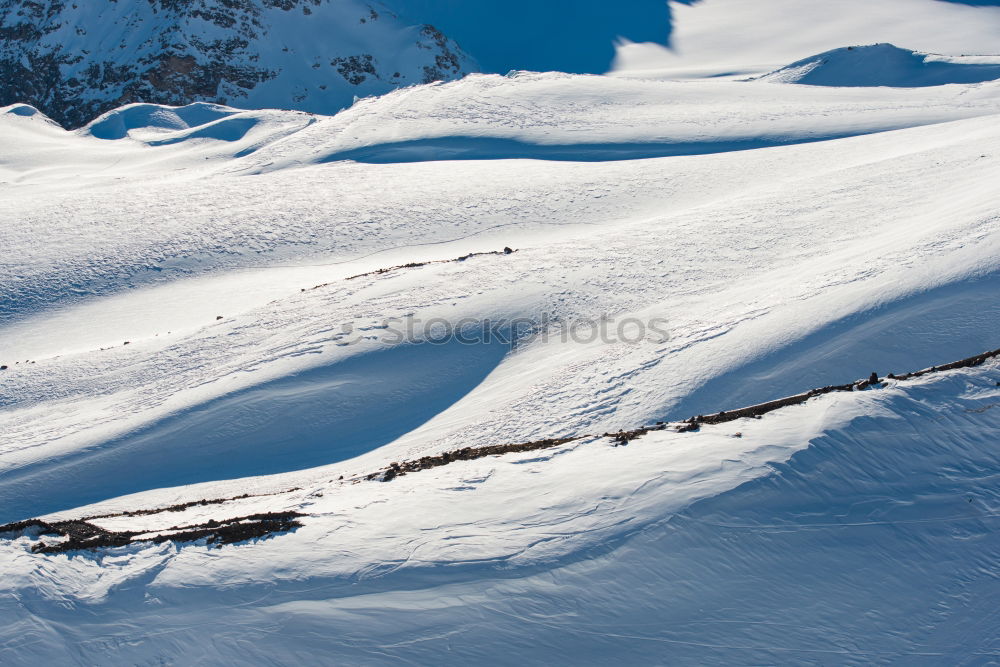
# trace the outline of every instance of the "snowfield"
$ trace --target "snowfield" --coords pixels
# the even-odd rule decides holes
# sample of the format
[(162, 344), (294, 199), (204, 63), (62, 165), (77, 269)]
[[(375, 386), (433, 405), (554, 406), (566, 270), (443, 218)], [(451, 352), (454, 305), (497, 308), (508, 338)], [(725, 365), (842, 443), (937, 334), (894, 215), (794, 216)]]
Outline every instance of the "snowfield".
[[(249, 661), (288, 664), (318, 656), (321, 662), (370, 664), (384, 661), (534, 663), (541, 656), (579, 655), (587, 663), (619, 658), (641, 662), (861, 664), (886, 663), (983, 664), (996, 656), (997, 540), (996, 450), (990, 433), (1000, 426), (996, 368), (824, 399), (747, 424), (705, 429), (699, 434), (655, 434), (616, 449), (597, 441), (544, 453), (450, 466), (387, 483), (345, 484), (318, 480), (300, 490), (254, 503), (256, 508), (301, 507), (311, 514), (304, 528), (280, 537), (221, 549), (169, 544), (47, 557), (27, 553), (28, 537), (13, 541), (3, 561), (5, 655), (81, 662), (220, 662)], [(178, 522), (205, 519), (213, 512), (169, 513)], [(256, 509), (248, 502), (239, 508), (220, 508), (215, 515)]]
[[(1000, 458), (1000, 364), (996, 362), (900, 380), (885, 377), (949, 362), (1000, 346), (1000, 57), (929, 56), (887, 44), (841, 48), (776, 67), (762, 55), (740, 76), (686, 79), (640, 70), (604, 76), (517, 72), (411, 87), (359, 101), (336, 116), (212, 105), (128, 105), (68, 132), (24, 104), (0, 110), (0, 500), (0, 522), (88, 520), (103, 531), (141, 534), (129, 545), (38, 554), (61, 539), (28, 527), (0, 534), (0, 662), (7, 664), (304, 664), (554, 664), (989, 664), (1000, 659)], [(830, 393), (763, 415), (683, 432), (656, 430), (623, 444), (605, 434), (727, 410), (870, 376), (881, 381), (863, 390)], [(284, 511), (297, 514), (298, 528), (233, 543), (152, 541), (174, 530)], [(382, 478), (388, 465), (468, 448), (582, 436), (570, 442)], [(443, 325), (485, 323), (522, 323), (517, 344), (441, 337)], [(610, 322), (610, 340), (566, 333), (604, 318)]]

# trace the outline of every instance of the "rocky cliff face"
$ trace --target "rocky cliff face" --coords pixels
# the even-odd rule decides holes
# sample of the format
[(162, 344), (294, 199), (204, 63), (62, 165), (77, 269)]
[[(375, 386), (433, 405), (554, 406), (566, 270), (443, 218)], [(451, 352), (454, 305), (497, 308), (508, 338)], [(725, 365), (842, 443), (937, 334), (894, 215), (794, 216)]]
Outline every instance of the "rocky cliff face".
[(378, 3), (361, 0), (0, 0), (0, 106), (20, 102), (30, 103), (66, 127), (79, 127), (107, 110), (135, 101), (180, 105), (198, 100), (254, 108), (291, 108), (320, 113), (333, 113), (351, 103), (354, 97), (384, 93), (399, 86), (456, 78), (475, 68), (473, 62), (450, 40), (430, 25), (408, 26)]

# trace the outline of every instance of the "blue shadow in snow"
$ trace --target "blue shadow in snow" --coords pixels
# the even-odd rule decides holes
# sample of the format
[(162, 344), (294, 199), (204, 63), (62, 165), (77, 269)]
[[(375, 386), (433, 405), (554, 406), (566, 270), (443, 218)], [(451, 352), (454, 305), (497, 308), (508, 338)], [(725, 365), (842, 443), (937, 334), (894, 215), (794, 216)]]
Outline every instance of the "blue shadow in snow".
[(0, 523), (58, 511), (145, 490), (306, 469), (349, 459), (384, 445), (425, 423), (470, 392), (497, 366), (510, 348), (500, 344), (402, 345), (365, 354), (235, 392), (182, 411), (135, 432), (64, 457), (0, 474)]
[(220, 141), (233, 142), (243, 139), (247, 133), (258, 124), (259, 119), (252, 117), (225, 118), (208, 125), (202, 126), (180, 136), (164, 139), (152, 140), (145, 142), (152, 146), (160, 146), (181, 143), (193, 139), (206, 138)]
[(873, 371), (883, 376), (891, 372), (899, 374), (953, 361), (994, 349), (999, 345), (995, 324), (1000, 318), (1000, 272), (980, 279), (965, 281), (940, 287), (891, 304), (844, 318), (799, 341), (707, 382), (674, 407), (662, 419), (674, 420), (752, 405), (828, 385), (845, 383), (868, 376)]
[(202, 125), (236, 114), (238, 110), (230, 110), (210, 103), (197, 102), (181, 107), (170, 107), (154, 104), (137, 104), (127, 107), (122, 107), (107, 113), (87, 128), (87, 132), (93, 137), (106, 140), (116, 140), (125, 138), (132, 129), (153, 127), (171, 130), (179, 130)]
[(384, 143), (333, 153), (321, 159), (321, 163), (349, 160), (362, 163), (381, 164), (452, 160), (532, 159), (557, 161), (602, 162), (693, 155), (703, 155), (808, 143), (856, 136), (865, 132), (848, 132), (814, 137), (763, 137), (724, 141), (554, 144), (538, 144), (515, 139), (501, 138), (453, 136)]
[(804, 66), (809, 70), (804, 74), (795, 76), (793, 83), (820, 86), (847, 87), (922, 87), (952, 84), (971, 84), (1000, 79), (1000, 65), (995, 64), (935, 61), (933, 57), (889, 44), (883, 43), (871, 45), (839, 48), (795, 62), (778, 71), (793, 72)]

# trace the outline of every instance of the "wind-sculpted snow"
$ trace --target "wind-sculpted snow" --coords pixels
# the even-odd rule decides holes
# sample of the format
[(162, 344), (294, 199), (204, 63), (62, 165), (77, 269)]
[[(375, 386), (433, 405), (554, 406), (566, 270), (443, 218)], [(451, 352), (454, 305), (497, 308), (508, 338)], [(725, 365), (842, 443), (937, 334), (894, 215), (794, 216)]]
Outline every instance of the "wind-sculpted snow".
[[(54, 193), (44, 182), (14, 186), (23, 192), (46, 191), (46, 200), (8, 199), (22, 224), (4, 228), (12, 253), (3, 287), (8, 295), (4, 387), (7, 426), (0, 480), (8, 520), (25, 518), (35, 503), (57, 510), (151, 486), (305, 468), (360, 453), (398, 437), (404, 452), (417, 453), (428, 443), (443, 447), (515, 441), (593, 430), (610, 431), (670, 415), (703, 384), (766, 357), (830, 324), (937, 285), (955, 283), (995, 267), (996, 219), (993, 204), (995, 121), (988, 117), (841, 140), (683, 159), (582, 163), (499, 161), (495, 164), (447, 162), (376, 166), (342, 163), (273, 171), (254, 176), (219, 173), (248, 158), (224, 161), (218, 151), (242, 150), (245, 140), (184, 142), (154, 147), (138, 127), (120, 142), (66, 134), (66, 142), (120, 151), (108, 157), (128, 163), (162, 151), (155, 170), (114, 183), (125, 167), (109, 165), (110, 182)], [(222, 448), (203, 446), (214, 418), (197, 427), (198, 437), (148, 436), (140, 429), (214, 415), (223, 423), (240, 423), (243, 401), (222, 399), (292, 374), (377, 352), (386, 320), (536, 319), (545, 311), (568, 321), (602, 315), (667, 318), (671, 340), (637, 345), (569, 345), (552, 355), (544, 344), (527, 346), (461, 381), (477, 383), (416, 408), (421, 418), (361, 442), (349, 432), (299, 438), (226, 472), (183, 462), (176, 448), (224, 458), (241, 440), (254, 450), (276, 441), (266, 429), (257, 440), (227, 426)], [(126, 449), (125, 468), (152, 450), (178, 464), (109, 486), (83, 474), (56, 497), (35, 481)], [(371, 269), (505, 245), (522, 248), (517, 254), (338, 282)], [(898, 332), (896, 360), (919, 362), (992, 347), (972, 325), (948, 346), (909, 347)], [(302, 144), (327, 123), (357, 121), (350, 116), (315, 123), (251, 154), (257, 165), (283, 150), (303, 157)], [(300, 409), (346, 401), (332, 371), (331, 385)], [(365, 333), (356, 346), (339, 346), (345, 324)], [(744, 394), (747, 403), (789, 393), (779, 380), (760, 396)], [(849, 366), (856, 377), (871, 373), (870, 358)], [(372, 389), (391, 403), (392, 390), (372, 380)], [(162, 165), (172, 163), (182, 170), (164, 182)], [(608, 386), (596, 395), (585, 387), (594, 380)], [(879, 201), (878, 225), (872, 229), (872, 201)], [(729, 81), (720, 90), (759, 88)], [(709, 392), (691, 400), (717, 405)], [(520, 80), (500, 79), (516, 91)]]
[(974, 90), (911, 91), (879, 90), (830, 91), (823, 89), (778, 88), (734, 82), (660, 82), (573, 76), (553, 73), (513, 73), (507, 77), (476, 75), (454, 83), (398, 91), (383, 98), (362, 101), (332, 119), (325, 119), (254, 157), (265, 171), (306, 162), (349, 160), (383, 163), (470, 159), (548, 159), (578, 161), (602, 161), (716, 153), (832, 139), (953, 120), (998, 111), (1000, 84)]
[[(41, 518), (0, 543), (0, 662), (300, 662), (322, 650), (347, 663), (533, 661), (710, 663), (976, 661), (993, 655), (995, 471), (996, 364), (828, 394), (771, 413), (688, 431), (634, 432), (640, 426), (757, 403), (822, 387), (912, 370), (997, 348), (1000, 220), (995, 194), (1000, 175), (1000, 87), (994, 82), (913, 88), (808, 86), (519, 73), (409, 88), (358, 102), (335, 116), (209, 106), (127, 105), (72, 133), (20, 105), (0, 112), (0, 446), (0, 523)], [(114, 545), (97, 552), (59, 547), (63, 539)], [(508, 340), (464, 337), (467, 331), (519, 333)], [(540, 442), (553, 446), (505, 450), (492, 447)], [(627, 437), (569, 439), (625, 430)]]
[(922, 54), (888, 44), (875, 44), (862, 46), (850, 46), (833, 50), (798, 61), (761, 77), (762, 81), (824, 86), (877, 86), (912, 87), (978, 83), (1000, 79), (1000, 56), (977, 56), (951, 57), (932, 54)]
[(11, 105), (5, 108), (4, 113), (25, 117), (31, 117), (40, 113), (37, 109), (27, 104), (19, 104), (21, 103)]
[[(487, 660), (501, 652), (515, 660), (551, 655), (650, 657), (667, 654), (680, 662), (826, 660), (849, 664), (920, 659), (937, 663), (987, 660), (1000, 650), (990, 615), (995, 597), (997, 495), (990, 478), (998, 463), (988, 432), (997, 428), (996, 366), (935, 376), (886, 390), (838, 394), (743, 424), (706, 427), (696, 434), (655, 433), (619, 448), (590, 444), (518, 459), (463, 462), (385, 483), (316, 485), (289, 494), (271, 507), (301, 507), (308, 513), (297, 531), (273, 540), (208, 550), (197, 546), (137, 546), (101, 557), (32, 555), (29, 536), (4, 545), (3, 604), (5, 651), (66, 659), (124, 662), (150, 654), (215, 661), (254, 657), (282, 663), (290, 642), (303, 651), (335, 650), (343, 660)], [(181, 526), (262, 502), (251, 499), (150, 517), (104, 519), (106, 529), (140, 528), (156, 535), (159, 520)], [(277, 624), (281, 631), (257, 635), (251, 646), (241, 640), (265, 623)], [(86, 605), (90, 622), (82, 627), (73, 623), (76, 605)], [(45, 587), (33, 593), (38, 576)]]
[[(147, 489), (305, 469), (356, 457), (401, 437), (460, 400), (498, 364), (506, 350), (499, 345), (451, 345), (400, 346), (356, 356), (232, 392), (173, 413), (141, 429), (107, 441), (98, 446), (45, 461), (42, 465), (24, 466), (5, 479), (0, 497), (3, 517), (42, 514)], [(32, 490), (56, 487), (61, 491), (46, 498)]]
[[(670, 49), (650, 44), (625, 44), (618, 48), (615, 66), (617, 75), (645, 78), (681, 78), (702, 79), (710, 77), (740, 78), (765, 74), (808, 55), (860, 44), (890, 43), (922, 53), (961, 55), (1000, 55), (996, 36), (1000, 33), (1000, 6), (990, 0), (951, 1), (947, 0), (845, 0), (804, 4), (798, 0), (708, 0), (689, 3), (671, 2)], [(867, 73), (861, 68), (855, 73), (862, 80)]]
[[(244, 188), (245, 179), (218, 175), (267, 172), (323, 160), (359, 142), (353, 136), (421, 136), (416, 114), (450, 114), (457, 90), (442, 98), (433, 88), (412, 92), (427, 99), (407, 112), (408, 120), (395, 120), (381, 109), (398, 109), (400, 100), (391, 96), (351, 114), (318, 121), (302, 113), (244, 112), (220, 120), (253, 125), (245, 135), (232, 141), (211, 141), (216, 124), (178, 130), (133, 127), (123, 141), (99, 141), (87, 134), (66, 134), (39, 119), (11, 118), (8, 127), (10, 153), (1, 178), (45, 194), (7, 200), (10, 214), (24, 223), (4, 230), (6, 246), (22, 249), (8, 255), (9, 277), (0, 286), (7, 300), (6, 319), (86, 293), (116, 292), (123, 281), (138, 285), (218, 269), (293, 263), (303, 256), (307, 264), (344, 261), (387, 248), (447, 241), (503, 226), (528, 230), (527, 222), (542, 221), (541, 229), (579, 221), (606, 224), (624, 204), (633, 216), (655, 211), (662, 197), (643, 194), (649, 187), (670, 194), (668, 206), (685, 206), (727, 191), (733, 180), (767, 182), (763, 174), (745, 174), (737, 163), (668, 166), (668, 173), (638, 163), (624, 163), (613, 168), (568, 164), (559, 168), (506, 162), (495, 167), (462, 167), (465, 188), (453, 188), (446, 176), (453, 168), (447, 165), (407, 168), (395, 166), (377, 170), (378, 195), (356, 184), (370, 177), (364, 167), (341, 164), (326, 169), (274, 174), (260, 187)], [(977, 106), (946, 113), (923, 100), (898, 114), (884, 111), (885, 124), (898, 124), (900, 115), (919, 114), (918, 123), (997, 110), (988, 98)], [(566, 130), (566, 139), (594, 141), (592, 133), (582, 131), (601, 122), (582, 107), (580, 132)], [(556, 131), (538, 114), (523, 118), (524, 134)], [(636, 131), (609, 112), (606, 131), (631, 139)], [(123, 215), (108, 210), (106, 188), (111, 184), (127, 211)], [(732, 174), (728, 182), (713, 181), (712, 172), (720, 167)], [(549, 149), (529, 134), (534, 155), (545, 155)], [(492, 130), (487, 116), (480, 122), (487, 131), (510, 134), (503, 126)], [(442, 123), (451, 132), (461, 118), (446, 116)], [(662, 123), (651, 114), (646, 121), (651, 132)], [(413, 216), (413, 197), (421, 198), (422, 212)], [(500, 78), (512, 94), (521, 83)], [(535, 97), (545, 93), (545, 86), (537, 87), (525, 84)], [(487, 96), (476, 103), (486, 110), (495, 102)], [(41, 229), (50, 243), (33, 243)], [(599, 159), (605, 149), (600, 145), (590, 155)], [(547, 195), (554, 188), (567, 193), (554, 198)], [(752, 111), (745, 126), (754, 135)], [(493, 186), (500, 184), (506, 194), (498, 197)], [(775, 127), (770, 133), (790, 132), (788, 127)], [(815, 136), (814, 124), (800, 131)], [(504, 113), (513, 106), (500, 100)], [(367, 221), (359, 231), (356, 220)], [(705, 139), (718, 145), (718, 136)]]
[(152, 104), (134, 104), (111, 111), (99, 117), (86, 127), (86, 133), (99, 139), (114, 140), (126, 138), (132, 130), (184, 130), (210, 124), (239, 112), (238, 110), (212, 104), (196, 103), (187, 106), (175, 108)]
[(988, 276), (946, 285), (912, 295), (890, 303), (878, 304), (868, 311), (855, 313), (820, 329), (813, 334), (738, 368), (732, 373), (718, 376), (689, 394), (667, 416), (674, 418), (713, 411), (721, 405), (737, 406), (782, 397), (790, 387), (819, 386), (838, 375), (847, 359), (857, 374), (868, 368), (883, 375), (942, 363), (941, 351), (946, 348), (953, 350), (952, 356), (962, 357), (990, 348), (997, 340), (992, 324), (1000, 320), (1000, 276), (994, 273)]

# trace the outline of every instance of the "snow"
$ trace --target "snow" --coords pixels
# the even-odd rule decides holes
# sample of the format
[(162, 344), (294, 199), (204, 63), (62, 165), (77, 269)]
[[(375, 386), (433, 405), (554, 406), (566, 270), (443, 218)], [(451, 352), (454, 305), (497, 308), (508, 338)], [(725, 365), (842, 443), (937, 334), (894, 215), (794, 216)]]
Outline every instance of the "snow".
[[(475, 75), (362, 100), (334, 116), (209, 105), (127, 105), (70, 133), (23, 104), (0, 109), (0, 365), (0, 521), (92, 519), (101, 528), (148, 534), (263, 512), (302, 511), (302, 528), (217, 549), (203, 542), (151, 544), (52, 555), (30, 551), (45, 536), (6, 534), (0, 541), (0, 661), (63, 663), (495, 663), (978, 664), (997, 659), (997, 451), (1000, 363), (932, 374), (868, 390), (826, 394), (764, 416), (680, 432), (655, 431), (619, 447), (601, 434), (760, 402), (826, 385), (930, 367), (997, 347), (1000, 226), (995, 187), (1000, 180), (1000, 82), (987, 77), (996, 59), (947, 54), (950, 37), (858, 48), (860, 15), (801, 37), (812, 46), (771, 64), (800, 38), (741, 54), (741, 76), (685, 80), (659, 73)], [(583, 435), (554, 448), (456, 462), (383, 481), (367, 477), (391, 463), (463, 448)], [(559, 324), (514, 346), (436, 341), (426, 322), (542, 321)], [(565, 326), (601, 317), (665, 322), (666, 335), (627, 342), (564, 338)], [(913, 15), (892, 29), (912, 36), (929, 21), (978, 16), (969, 44), (984, 43), (994, 9), (910, 0)], [(738, 5), (712, 1), (673, 8), (678, 49), (694, 34), (684, 21)], [(170, 511), (117, 514), (227, 497)], [(788, 7), (777, 0), (757, 4), (766, 17)], [(405, 342), (392, 337), (408, 321), (416, 324)]]
[(801, 60), (761, 77), (762, 81), (827, 86), (893, 86), (898, 87), (935, 86), (954, 83), (976, 83), (1000, 79), (1000, 56), (986, 57), (963, 56), (953, 57), (917, 53), (888, 44), (843, 47)]
[(26, 104), (15, 104), (4, 108), (4, 113), (24, 117), (30, 117), (39, 114), (38, 110), (31, 106)]
[(1000, 7), (991, 1), (978, 5), (948, 0), (841, 0), (835, 2), (811, 2), (806, 9), (800, 0), (766, 0), (760, 3), (741, 0), (702, 0), (697, 2), (671, 2), (673, 27), (669, 49), (654, 43), (625, 43), (618, 49), (614, 69), (620, 74), (645, 77), (695, 78), (763, 74), (811, 54), (858, 44), (889, 43), (919, 52), (940, 53), (954, 56), (998, 54), (996, 36), (1000, 27)]
[(239, 110), (209, 103), (196, 103), (183, 107), (173, 108), (160, 105), (138, 103), (125, 106), (102, 115), (87, 126), (85, 133), (100, 139), (113, 140), (128, 137), (134, 130), (159, 131), (171, 131), (184, 130), (200, 126), (215, 126), (215, 122), (236, 114)]
[(996, 367), (881, 390), (826, 397), (754, 423), (706, 427), (701, 434), (654, 434), (618, 449), (594, 441), (544, 454), (459, 464), (392, 482), (304, 489), (267, 506), (306, 506), (313, 516), (304, 529), (246, 547), (149, 546), (101, 556), (53, 556), (46, 561), (15, 551), (4, 563), (4, 586), (31, 581), (6, 594), (8, 651), (58, 659), (70, 650), (78, 662), (150, 658), (220, 662), (254, 659), (286, 664), (323, 651), (349, 662), (495, 660), (502, 646), (503, 662), (529, 661), (540, 655), (585, 655), (587, 660), (669, 658), (684, 662), (810, 661), (865, 665), (877, 660), (948, 662), (987, 660), (996, 654), (996, 626), (989, 621), (996, 597), (996, 490), (987, 473), (999, 463), (987, 433), (996, 427)]

